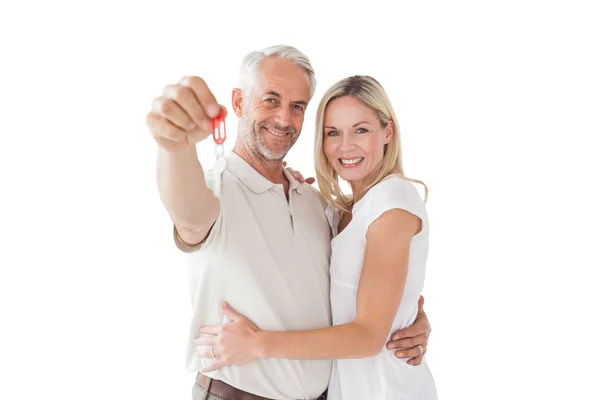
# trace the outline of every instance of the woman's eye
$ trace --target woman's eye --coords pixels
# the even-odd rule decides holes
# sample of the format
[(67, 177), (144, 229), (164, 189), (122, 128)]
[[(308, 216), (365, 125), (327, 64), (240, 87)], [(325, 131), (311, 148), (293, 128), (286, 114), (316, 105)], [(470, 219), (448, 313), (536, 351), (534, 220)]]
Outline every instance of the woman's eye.
[(338, 134), (338, 132), (336, 131), (330, 131), (325, 134), (328, 136), (337, 136)]
[(361, 133), (366, 133), (367, 131), (368, 130), (364, 128), (360, 128), (358, 129), (357, 129), (356, 133), (363, 134)]

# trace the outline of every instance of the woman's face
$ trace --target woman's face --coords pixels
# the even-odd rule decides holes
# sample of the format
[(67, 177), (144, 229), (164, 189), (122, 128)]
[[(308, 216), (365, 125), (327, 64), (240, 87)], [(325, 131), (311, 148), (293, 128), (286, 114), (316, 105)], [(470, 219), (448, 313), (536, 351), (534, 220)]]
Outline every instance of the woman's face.
[(329, 162), (341, 178), (352, 183), (357, 187), (364, 187), (369, 183), (364, 180), (373, 175), (381, 166), (384, 153), (384, 145), (390, 142), (393, 132), (392, 123), (383, 128), (376, 112), (360, 101), (350, 96), (344, 96), (331, 101), (326, 108), (324, 116), (324, 140), (323, 145), (325, 154)]

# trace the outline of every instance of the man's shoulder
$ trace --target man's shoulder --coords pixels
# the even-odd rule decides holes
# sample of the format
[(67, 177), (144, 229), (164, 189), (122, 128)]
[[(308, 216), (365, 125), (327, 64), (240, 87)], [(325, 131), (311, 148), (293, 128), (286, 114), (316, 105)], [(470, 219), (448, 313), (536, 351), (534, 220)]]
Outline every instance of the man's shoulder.
[(300, 184), (302, 190), (302, 194), (306, 196), (307, 200), (313, 202), (318, 203), (324, 210), (327, 205), (324, 199), (319, 190), (310, 184), (306, 183)]

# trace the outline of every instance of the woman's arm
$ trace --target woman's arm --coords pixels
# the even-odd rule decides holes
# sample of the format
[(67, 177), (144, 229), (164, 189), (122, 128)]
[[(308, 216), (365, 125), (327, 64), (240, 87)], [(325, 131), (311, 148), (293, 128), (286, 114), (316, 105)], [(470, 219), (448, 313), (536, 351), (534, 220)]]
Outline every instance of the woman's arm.
[(228, 324), (201, 328), (200, 333), (216, 335), (217, 336), (197, 338), (196, 343), (202, 346), (209, 346), (209, 351), (205, 348), (197, 353), (200, 357), (212, 357), (210, 349), (214, 345), (213, 353), (220, 358), (208, 368), (204, 372), (228, 365), (245, 363), (257, 358), (276, 358), (316, 360), (325, 359), (361, 358), (375, 355), (381, 351), (384, 346), (403, 294), (406, 280), (411, 239), (421, 228), (421, 220), (416, 216), (402, 209), (393, 209), (387, 211), (371, 224), (367, 233), (367, 243), (362, 271), (358, 287), (356, 318), (350, 323), (315, 330), (283, 332), (275, 331), (261, 331), (248, 320), (227, 306), (223, 309), (232, 322)]

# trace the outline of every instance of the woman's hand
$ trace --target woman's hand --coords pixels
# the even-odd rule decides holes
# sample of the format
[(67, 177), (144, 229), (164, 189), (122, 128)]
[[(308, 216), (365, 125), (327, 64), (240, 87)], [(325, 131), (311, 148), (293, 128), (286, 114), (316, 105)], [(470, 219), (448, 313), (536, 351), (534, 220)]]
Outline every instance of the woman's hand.
[(199, 372), (209, 372), (230, 365), (244, 364), (259, 358), (261, 346), (260, 335), (261, 330), (249, 320), (234, 310), (225, 303), (221, 304), (224, 314), (228, 317), (231, 322), (223, 325), (203, 326), (199, 329), (200, 333), (206, 335), (195, 339), (196, 347), (195, 355), (204, 358), (214, 358), (215, 362)]
[[(302, 174), (298, 171), (295, 170), (290, 167), (287, 167), (288, 172), (294, 177), (294, 179), (300, 183), (305, 183), (311, 184), (315, 182), (315, 178), (314, 177), (310, 177), (305, 179)], [(286, 167), (287, 163), (287, 162), (283, 161), (283, 167)]]

